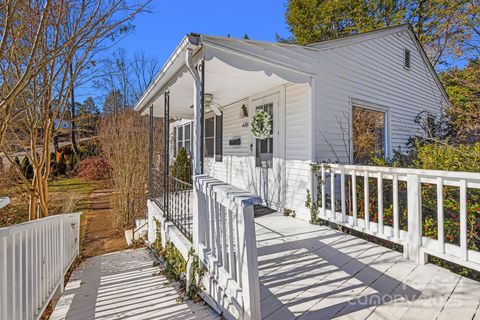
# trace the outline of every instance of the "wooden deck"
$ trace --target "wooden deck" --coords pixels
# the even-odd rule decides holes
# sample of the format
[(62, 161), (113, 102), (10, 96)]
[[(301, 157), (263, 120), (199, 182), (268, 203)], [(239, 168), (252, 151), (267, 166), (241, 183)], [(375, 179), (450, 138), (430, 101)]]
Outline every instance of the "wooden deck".
[(289, 319), (446, 319), (454, 320), (469, 319), (480, 320), (480, 283), (458, 275), (431, 264), (419, 265), (403, 258), (402, 254), (326, 227), (318, 226), (276, 213), (260, 217), (255, 219), (258, 246), (262, 309), (262, 319)]
[(119, 252), (95, 257), (86, 260), (73, 273), (67, 286), (52, 315), (49, 320), (67, 319), (71, 320), (110, 319), (169, 319), (221, 319), (206, 303), (194, 303), (190, 301), (178, 301), (179, 296), (177, 291), (163, 275), (158, 275), (159, 267), (153, 265), (154, 259), (148, 249), (138, 249)]

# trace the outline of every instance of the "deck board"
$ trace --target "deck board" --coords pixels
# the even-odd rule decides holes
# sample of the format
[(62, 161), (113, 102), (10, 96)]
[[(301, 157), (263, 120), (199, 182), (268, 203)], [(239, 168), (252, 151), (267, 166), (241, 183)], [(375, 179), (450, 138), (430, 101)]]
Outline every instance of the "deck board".
[(159, 267), (153, 265), (154, 259), (148, 249), (136, 249), (108, 254), (87, 259), (72, 274), (63, 294), (50, 318), (52, 320), (66, 319), (70, 320), (83, 319), (146, 319), (221, 319), (206, 303), (194, 303), (190, 301), (180, 301), (178, 292), (163, 275), (158, 274)]
[(324, 226), (314, 226), (306, 222), (276, 213), (256, 218), (257, 240), (261, 289), (262, 318), (267, 319), (416, 319), (471, 319), (480, 320), (480, 283), (431, 264), (419, 265), (404, 258), (402, 254)]

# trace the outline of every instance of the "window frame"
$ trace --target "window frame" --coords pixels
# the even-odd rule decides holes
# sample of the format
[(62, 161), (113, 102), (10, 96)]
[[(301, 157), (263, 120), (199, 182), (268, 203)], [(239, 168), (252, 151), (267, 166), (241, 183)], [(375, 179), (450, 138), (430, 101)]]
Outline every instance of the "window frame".
[[(203, 137), (204, 153), (204, 158), (212, 159), (216, 162), (223, 162), (223, 111), (219, 117), (215, 114), (209, 114), (205, 116), (204, 123), (204, 133)], [(222, 145), (220, 149), (221, 150), (221, 154), (217, 154), (217, 150), (219, 150), (217, 147), (217, 140), (218, 126), (217, 122), (219, 118), (220, 116), (221, 118), (222, 124), (221, 128), (222, 132), (221, 133), (222, 139), (221, 144), (222, 142)], [(206, 121), (210, 119), (213, 119), (213, 136), (207, 137), (206, 134)], [(207, 139), (212, 139), (213, 141), (213, 151), (212, 155), (207, 155), (206, 142)]]
[[(215, 115), (208, 115), (210, 116), (206, 116), (204, 120), (204, 133), (203, 137), (204, 147), (204, 158), (215, 158), (215, 142), (216, 126), (216, 122)], [(213, 119), (213, 131), (212, 136), (207, 137), (207, 125), (206, 127), (207, 120), (210, 120)], [(207, 139), (212, 139), (213, 143), (213, 150), (212, 155), (207, 155), (207, 145), (206, 143)]]
[(391, 155), (391, 111), (389, 107), (384, 106), (362, 100), (350, 98), (350, 130), (351, 134), (350, 141), (350, 163), (353, 163), (354, 158), (353, 153), (354, 153), (353, 138), (353, 108), (357, 107), (373, 111), (380, 112), (384, 113), (384, 137), (383, 141), (384, 149), (384, 157), (388, 159)]
[[(175, 157), (177, 156), (178, 152), (182, 146), (186, 150), (189, 157), (193, 156), (192, 155), (192, 144), (193, 138), (192, 140), (193, 132), (193, 121), (189, 121), (173, 126), (174, 133), (173, 134), (173, 142), (174, 152), (173, 152)], [(188, 125), (190, 128), (190, 132), (189, 139), (186, 139), (185, 130)], [(190, 146), (188, 150), (185, 147), (186, 142), (190, 142)], [(182, 132), (182, 138), (183, 139), (179, 140), (179, 133), (180, 129)], [(181, 144), (180, 148), (179, 147), (179, 141)]]

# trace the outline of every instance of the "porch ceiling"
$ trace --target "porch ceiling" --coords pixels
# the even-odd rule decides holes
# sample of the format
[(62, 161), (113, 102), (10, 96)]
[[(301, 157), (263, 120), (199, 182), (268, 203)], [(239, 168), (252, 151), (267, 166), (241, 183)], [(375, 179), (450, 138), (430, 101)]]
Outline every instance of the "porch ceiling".
[[(223, 61), (216, 56), (212, 56), (210, 60), (205, 61), (205, 93), (213, 95), (213, 103), (219, 108), (227, 106), (237, 101), (258, 93), (291, 81), (283, 78), (272, 72), (261, 70), (247, 70), (232, 66)], [(182, 68), (176, 79), (170, 86), (170, 116), (175, 117), (188, 119), (193, 117), (193, 78), (186, 68)], [(154, 116), (159, 117), (163, 117), (164, 111), (164, 95), (163, 93), (153, 102)], [(148, 109), (145, 109), (144, 114), (148, 113)], [(209, 111), (208, 107), (205, 111)]]

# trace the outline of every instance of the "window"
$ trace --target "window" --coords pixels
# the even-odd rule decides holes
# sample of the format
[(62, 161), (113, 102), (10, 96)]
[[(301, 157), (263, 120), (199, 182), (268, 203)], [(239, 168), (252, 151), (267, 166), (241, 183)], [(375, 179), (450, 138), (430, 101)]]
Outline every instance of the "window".
[(175, 151), (174, 149), (175, 156), (181, 148), (185, 148), (186, 151), (188, 155), (191, 155), (192, 150), (191, 149), (192, 144), (191, 139), (192, 134), (191, 129), (192, 131), (192, 126), (190, 122), (189, 123), (174, 127), (174, 143)]
[(215, 119), (215, 129), (216, 127), (215, 134), (215, 161), (218, 162), (222, 162), (223, 148), (223, 113), (222, 115), (216, 116)]
[(214, 146), (215, 132), (215, 128), (214, 117), (205, 119), (204, 149), (204, 156), (207, 157), (213, 157), (214, 155)]
[(352, 106), (352, 122), (353, 144), (353, 163), (358, 164), (366, 164), (372, 156), (385, 156), (386, 150), (386, 122), (386, 113), (382, 111), (371, 109), (356, 105)]
[(273, 103), (269, 103), (256, 107), (256, 110), (262, 109), (270, 114), (272, 118), (272, 129), (270, 133), (270, 137), (265, 139), (256, 139), (256, 152), (255, 157), (256, 167), (263, 167), (272, 168), (273, 160)]

